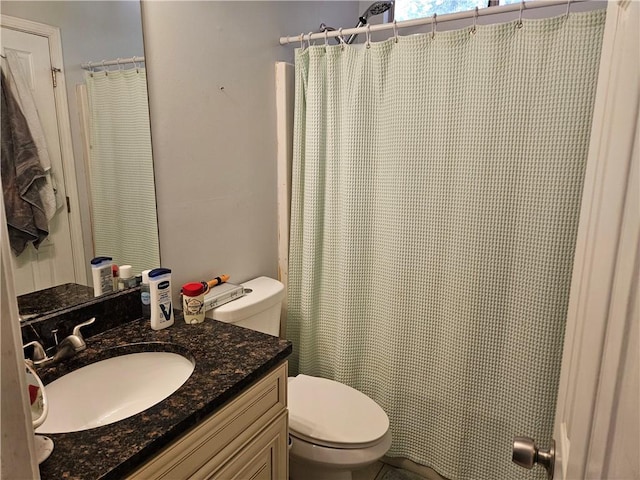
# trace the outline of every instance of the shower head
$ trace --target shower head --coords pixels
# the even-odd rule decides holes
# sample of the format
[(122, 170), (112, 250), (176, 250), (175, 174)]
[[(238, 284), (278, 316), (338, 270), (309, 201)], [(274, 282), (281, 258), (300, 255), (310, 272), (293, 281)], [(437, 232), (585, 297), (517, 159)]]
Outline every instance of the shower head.
[[(359, 18), (359, 22), (356, 28), (362, 27), (367, 24), (368, 20), (371, 16), (379, 15), (389, 10), (393, 5), (393, 0), (388, 1), (378, 1), (371, 4)], [(354, 41), (358, 34), (354, 34), (347, 39), (346, 43), (350, 44)]]
[(364, 18), (367, 20), (372, 16), (380, 15), (390, 9), (393, 5), (393, 1), (378, 1), (371, 4), (363, 14), (360, 18)]

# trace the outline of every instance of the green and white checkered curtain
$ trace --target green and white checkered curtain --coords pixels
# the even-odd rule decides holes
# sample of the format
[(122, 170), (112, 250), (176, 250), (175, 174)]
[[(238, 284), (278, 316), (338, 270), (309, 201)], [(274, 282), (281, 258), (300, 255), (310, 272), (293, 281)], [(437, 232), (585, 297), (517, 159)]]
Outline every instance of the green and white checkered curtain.
[(406, 457), (433, 468), (448, 479), (501, 480), (544, 478), (543, 469), (524, 470), (511, 463), (511, 441), (517, 435), (531, 436), (544, 446), (551, 440), (575, 243), (605, 17), (604, 10), (545, 19), (478, 27), (475, 36), (468, 29), (392, 39), (362, 49), (318, 46), (296, 51), (296, 80), (289, 297), (288, 338), (294, 342), (291, 370), (345, 382), (375, 399), (390, 416), (393, 442), (389, 455)]
[(90, 123), (89, 139), (90, 143), (89, 164), (91, 186), (93, 243), (95, 255), (110, 255), (117, 265), (130, 264), (136, 276), (144, 270), (156, 267), (160, 264), (155, 189), (147, 91), (146, 72), (142, 67), (129, 69), (97, 72), (86, 72), (85, 77), (90, 109)]

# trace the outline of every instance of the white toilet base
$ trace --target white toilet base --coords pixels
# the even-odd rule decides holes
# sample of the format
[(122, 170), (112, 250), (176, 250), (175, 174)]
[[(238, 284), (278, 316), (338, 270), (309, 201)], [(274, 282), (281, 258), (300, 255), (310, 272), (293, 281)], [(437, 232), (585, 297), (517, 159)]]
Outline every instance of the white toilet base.
[(310, 464), (306, 462), (300, 462), (291, 457), (290, 456), (289, 469), (289, 480), (352, 480), (352, 471), (350, 470), (330, 468), (325, 468), (316, 464)]
[(290, 480), (352, 480), (352, 470), (363, 468), (379, 460), (387, 452), (391, 445), (391, 434), (389, 430), (376, 445), (365, 448), (347, 449), (331, 448), (312, 444), (290, 435), (292, 442), (290, 453)]

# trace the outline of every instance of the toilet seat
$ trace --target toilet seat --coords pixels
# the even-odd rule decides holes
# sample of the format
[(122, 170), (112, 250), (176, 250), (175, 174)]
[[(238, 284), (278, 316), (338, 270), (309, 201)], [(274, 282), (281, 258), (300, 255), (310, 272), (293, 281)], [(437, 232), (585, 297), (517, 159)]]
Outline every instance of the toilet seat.
[(389, 430), (389, 420), (383, 409), (368, 396), (348, 386), (332, 380), (304, 375), (288, 378), (289, 429), (292, 436), (313, 444), (332, 448), (347, 449), (358, 449), (371, 447), (379, 443)]

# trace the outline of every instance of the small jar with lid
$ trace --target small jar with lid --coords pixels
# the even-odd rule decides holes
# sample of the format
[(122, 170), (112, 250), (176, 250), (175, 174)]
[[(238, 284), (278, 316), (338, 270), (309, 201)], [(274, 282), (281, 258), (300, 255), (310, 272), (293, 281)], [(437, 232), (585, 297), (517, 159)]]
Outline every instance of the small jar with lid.
[(205, 318), (204, 300), (205, 286), (200, 282), (191, 282), (182, 286), (183, 310), (184, 319), (187, 324), (193, 324), (202, 323)]
[(121, 265), (119, 268), (119, 286), (118, 290), (124, 290), (138, 286), (137, 285), (136, 279), (133, 274), (133, 270), (131, 265)]

